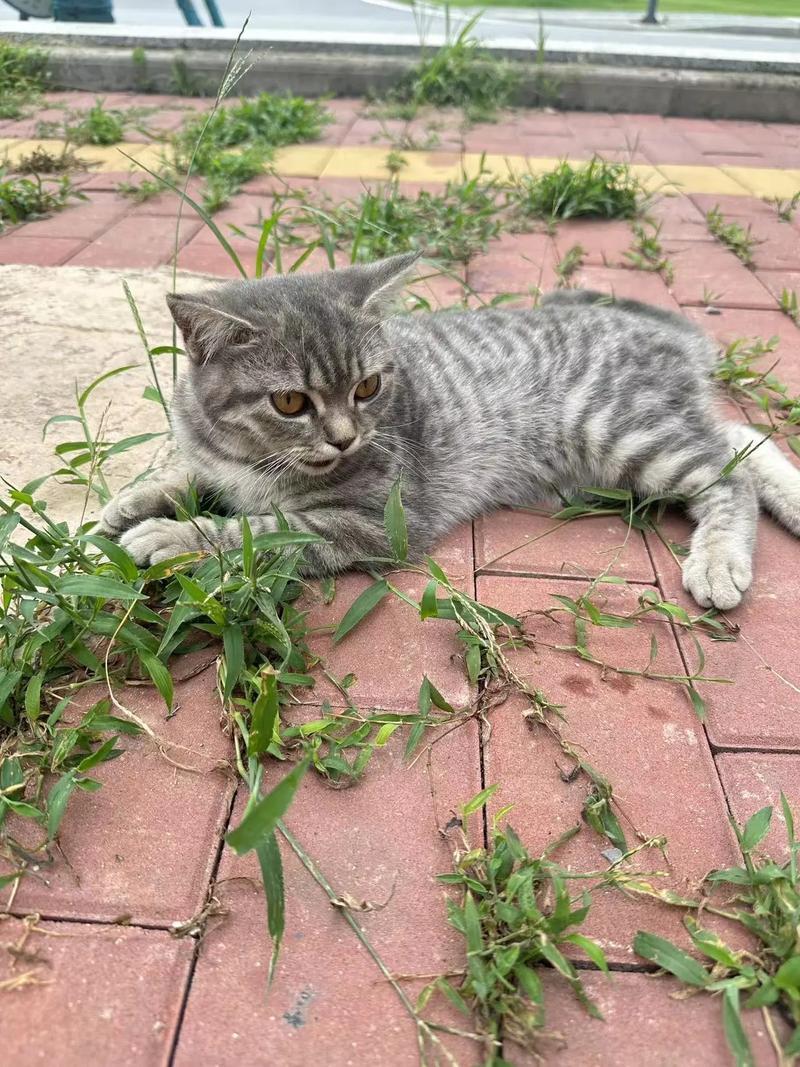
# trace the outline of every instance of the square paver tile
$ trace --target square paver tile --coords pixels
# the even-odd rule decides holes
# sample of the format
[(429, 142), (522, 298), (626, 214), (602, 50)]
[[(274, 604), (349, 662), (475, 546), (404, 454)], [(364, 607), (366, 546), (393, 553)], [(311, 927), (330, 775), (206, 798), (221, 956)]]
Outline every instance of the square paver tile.
[[(554, 648), (575, 644), (574, 626), (566, 610), (551, 618), (541, 613), (560, 607), (553, 594), (576, 597), (575, 583), (491, 576), (478, 579), (478, 597), (514, 615), (525, 613), (524, 630), (533, 638), (533, 647), (510, 654), (519, 677), (561, 707), (566, 721), (557, 724), (564, 737), (576, 745), (583, 758), (611, 782), (624, 815), (622, 821), (629, 844), (637, 843), (637, 831), (647, 838), (665, 834), (670, 864), (666, 865), (659, 852), (647, 849), (631, 862), (635, 870), (669, 872), (657, 885), (691, 893), (711, 867), (733, 863), (737, 854), (720, 785), (705, 735), (681, 686), (669, 682), (623, 674), (583, 661), (576, 654)], [(515, 695), (490, 715), (491, 735), (483, 755), (486, 784), (501, 785), (491, 802), (494, 808), (513, 804), (508, 820), (535, 856), (568, 828), (579, 824), (589, 785), (582, 776), (568, 781), (571, 762), (543, 730), (525, 720), (526, 701)], [(612, 961), (635, 963), (632, 945), (636, 930), (643, 927), (667, 937), (681, 937), (682, 916), (677, 910), (644, 898), (628, 898), (614, 889), (596, 893), (584, 932), (598, 938)], [(613, 667), (643, 671), (649, 662), (651, 636), (658, 646), (653, 672), (671, 675), (683, 673), (670, 625), (646, 622), (630, 629), (587, 626), (588, 648), (593, 655)], [(597, 871), (608, 866), (601, 852), (611, 847), (607, 839), (586, 828), (558, 851), (555, 858), (575, 871)], [(595, 602), (608, 613), (626, 613), (636, 608), (639, 589), (607, 586), (595, 593)]]
[[(222, 1067), (241, 1063), (303, 1067), (324, 1053), (324, 1064), (338, 1067), (360, 1062), (413, 1067), (420, 1062), (414, 1027), (396, 994), (325, 894), (282, 841), (286, 882), (286, 932), (274, 985), (268, 997), (266, 987), (270, 948), (264, 930), (264, 904), (253, 855), (240, 859), (225, 850), (216, 893), (229, 914), (216, 929), (208, 931), (193, 980), (175, 1062), (180, 1067), (203, 1061)], [(478, 736), (473, 723), (450, 734), (431, 749), (430, 765), (424, 757), (409, 767), (402, 761), (403, 739), (397, 735), (373, 757), (362, 780), (346, 790), (333, 791), (310, 773), (305, 779), (286, 818), (288, 827), (337, 893), (386, 907), (353, 914), (392, 974), (436, 974), (463, 966), (463, 940), (446, 922), (445, 893), (434, 877), (452, 870), (452, 843), (439, 832), (456, 809), (480, 789)], [(446, 1044), (465, 1067), (483, 1062), (473, 1044), (445, 1035)], [(422, 983), (402, 982), (413, 1001)], [(430, 1015), (443, 1021), (441, 1005), (431, 1006)], [(463, 1017), (443, 1016), (452, 1025), (463, 1025)]]
[(703, 305), (710, 303), (719, 306), (774, 309), (775, 303), (774, 299), (758, 277), (740, 262), (732, 252), (715, 242), (698, 242), (666, 241), (664, 245), (674, 269), (673, 294), (680, 305)]
[(188, 977), (194, 946), (190, 939), (178, 940), (161, 931), (77, 923), (40, 923), (24, 942), (24, 951), (35, 955), (36, 960), (19, 960), (12, 970), (13, 955), (3, 950), (9, 945), (19, 944), (26, 925), (15, 918), (0, 925), (0, 983), (29, 972), (32, 984), (4, 992), (0, 1029), (4, 1064), (8, 1067), (26, 1067), (33, 1063), (51, 1063), (63, 1067), (82, 1067), (89, 1062), (102, 1067), (117, 1063), (132, 1067), (160, 1067), (167, 1064)]
[(595, 517), (563, 522), (529, 511), (509, 511), (505, 510), (475, 520), (476, 569), (483, 572), (574, 577), (596, 576), (609, 567), (609, 573), (634, 581), (654, 582), (656, 577), (641, 533), (627, 528), (617, 517)]
[(723, 752), (716, 755), (716, 763), (732, 814), (741, 826), (757, 811), (771, 805), (773, 812), (770, 828), (760, 848), (769, 856), (779, 862), (785, 861), (789, 854), (786, 826), (780, 798), (781, 792), (785, 795), (794, 818), (796, 837), (800, 826), (800, 754), (786, 753), (743, 752), (739, 753)]
[[(153, 730), (172, 745), (166, 748), (170, 763), (147, 738), (122, 738), (118, 746), (124, 749), (122, 756), (91, 771), (104, 787), (93, 793), (74, 791), (59, 832), (59, 849), (54, 849), (52, 865), (43, 864), (22, 879), (13, 906), (16, 914), (37, 912), (48, 917), (81, 919), (110, 922), (125, 916), (138, 923), (164, 926), (190, 918), (202, 905), (227, 819), (233, 790), (232, 774), (216, 768), (230, 759), (230, 745), (220, 726), (220, 710), (213, 666), (176, 687), (177, 713), (166, 722), (163, 701), (149, 688), (129, 688), (118, 694), (123, 703), (150, 724)], [(175, 762), (197, 768), (197, 773), (175, 767)], [(22, 838), (29, 847), (35, 842)]]
[[(800, 591), (800, 542), (767, 517), (760, 518), (752, 584), (741, 605), (725, 615), (740, 629), (734, 642), (700, 639), (706, 656), (705, 673), (733, 680), (733, 684), (706, 685), (702, 690), (708, 706), (708, 734), (713, 744), (721, 747), (800, 750), (800, 633), (797, 628), (795, 604)], [(647, 536), (657, 572), (667, 597), (680, 601), (691, 611), (699, 611), (682, 589), (680, 567), (658, 538)], [(663, 534), (674, 542), (688, 544), (691, 527), (686, 520), (670, 515), (661, 526)], [(697, 661), (692, 642), (687, 640), (684, 647), (691, 663)]]

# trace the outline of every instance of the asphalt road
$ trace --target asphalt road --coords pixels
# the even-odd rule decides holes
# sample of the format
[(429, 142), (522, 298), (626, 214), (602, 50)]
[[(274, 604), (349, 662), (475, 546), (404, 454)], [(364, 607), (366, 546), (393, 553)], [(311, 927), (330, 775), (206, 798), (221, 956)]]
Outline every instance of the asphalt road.
[[(640, 25), (635, 15), (564, 12), (544, 9), (542, 15), (549, 48), (569, 48), (579, 44), (622, 47), (626, 52), (640, 47), (643, 52), (655, 48), (672, 52), (708, 50), (709, 55), (730, 54), (763, 56), (796, 60), (800, 49), (800, 38), (781, 32), (776, 21), (775, 35), (718, 32), (724, 20), (695, 16), (672, 20), (672, 25), (649, 27)], [(250, 11), (253, 30), (299, 33), (303, 31), (364, 34), (386, 34), (443, 33), (446, 25), (443, 9), (429, 8), (417, 20), (409, 7), (394, 0), (296, 0), (288, 5), (284, 0), (217, 0), (227, 27), (238, 27)], [(123, 26), (174, 27), (186, 25), (174, 0), (112, 0), (116, 22)], [(529, 9), (518, 12), (489, 10), (475, 27), (475, 33), (485, 39), (535, 41), (539, 31), (535, 16)], [(194, 0), (194, 5), (206, 25), (211, 25), (203, 0)], [(0, 19), (15, 19), (15, 12), (0, 0)], [(728, 29), (744, 20), (730, 19)], [(464, 15), (453, 12), (454, 24)]]

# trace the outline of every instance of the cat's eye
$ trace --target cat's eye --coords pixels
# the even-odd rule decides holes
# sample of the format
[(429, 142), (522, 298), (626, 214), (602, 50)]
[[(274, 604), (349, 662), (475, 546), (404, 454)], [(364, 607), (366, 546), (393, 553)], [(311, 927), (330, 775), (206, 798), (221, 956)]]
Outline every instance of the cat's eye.
[(287, 391), (285, 392), (278, 392), (271, 394), (271, 400), (277, 411), (286, 416), (292, 417), (297, 416), (305, 412), (308, 406), (308, 397), (304, 393), (297, 391)]
[(373, 374), (360, 382), (355, 389), (355, 398), (359, 400), (366, 400), (375, 396), (379, 390), (381, 383), (381, 378), (379, 374)]

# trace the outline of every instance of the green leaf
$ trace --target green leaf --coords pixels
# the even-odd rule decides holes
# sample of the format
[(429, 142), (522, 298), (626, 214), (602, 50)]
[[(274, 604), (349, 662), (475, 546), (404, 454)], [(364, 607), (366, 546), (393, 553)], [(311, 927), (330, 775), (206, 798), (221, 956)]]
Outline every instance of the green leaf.
[(563, 939), (581, 948), (597, 967), (605, 973), (610, 973), (605, 955), (601, 947), (597, 942), (578, 933), (572, 933)]
[(534, 1004), (541, 1005), (543, 1001), (543, 993), (540, 977), (534, 969), (524, 964), (517, 964), (514, 969), (514, 973), (523, 991), (530, 999)]
[(61, 595), (94, 597), (106, 600), (110, 599), (124, 601), (145, 600), (145, 595), (141, 592), (122, 582), (100, 575), (74, 574), (66, 576), (58, 582), (57, 590)]
[(401, 497), (401, 489), (402, 475), (395, 482), (390, 492), (384, 511), (384, 526), (396, 561), (406, 561), (408, 554), (408, 533), (404, 510)]
[(223, 695), (226, 702), (230, 699), (243, 671), (245, 659), (244, 654), (244, 642), (241, 628), (237, 625), (226, 625), (223, 630), (223, 639), (225, 666), (225, 679)]
[(92, 381), (80, 394), (77, 401), (79, 408), (83, 408), (90, 394), (101, 384), (109, 379), (117, 376), (128, 371), (142, 366), (142, 364), (137, 363), (122, 366), (109, 370)]
[(56, 836), (69, 799), (76, 786), (76, 771), (70, 771), (59, 779), (51, 789), (47, 799), (47, 826), (48, 840), (52, 841)]
[(242, 555), (243, 569), (246, 575), (252, 579), (254, 572), (254, 555), (253, 536), (249, 521), (244, 514), (241, 518), (242, 542)]
[(773, 810), (770, 805), (757, 811), (747, 822), (740, 836), (740, 845), (744, 853), (750, 853), (762, 841), (769, 829)]
[(39, 717), (41, 710), (41, 689), (44, 678), (44, 672), (39, 672), (30, 679), (26, 688), (25, 697), (25, 709), (27, 717), (31, 722), (35, 722)]
[(699, 927), (695, 921), (689, 915), (685, 921), (692, 940), (697, 949), (714, 961), (722, 964), (729, 968), (738, 969), (741, 962), (737, 954), (724, 943), (717, 933)]
[(773, 981), (776, 987), (794, 995), (796, 999), (800, 999), (800, 955), (794, 955), (783, 963), (774, 976)]
[(709, 983), (709, 974), (701, 964), (668, 941), (654, 934), (639, 931), (634, 939), (634, 950), (639, 956), (652, 962), (671, 973), (686, 984), (698, 987), (702, 987)]
[(420, 618), (423, 620), (429, 617), (437, 617), (438, 613), (437, 604), (437, 599), (438, 583), (432, 579), (426, 586), (420, 602)]
[(488, 787), (477, 794), (461, 808), (462, 816), (465, 817), (483, 807), (486, 803), (497, 791), (500, 787), (499, 783)]
[(700, 722), (705, 722), (706, 718), (706, 705), (703, 698), (693, 685), (689, 685), (687, 691), (694, 710), (697, 715)]
[(116, 565), (124, 578), (129, 582), (136, 581), (139, 576), (139, 571), (135, 563), (128, 553), (119, 545), (98, 534), (91, 533), (82, 535), (76, 539), (89, 543), (100, 549), (109, 560)]
[(787, 1057), (796, 1056), (800, 1055), (800, 1024), (795, 1029), (784, 1049), (784, 1055)]
[(483, 944), (480, 920), (477, 906), (471, 892), (466, 891), (463, 910), (464, 928), (468, 953), (478, 953), (483, 949)]
[(268, 979), (270, 986), (273, 980), (285, 926), (285, 894), (282, 861), (276, 837), (273, 832), (255, 848), (261, 871), (267, 908), (268, 929), (272, 942), (272, 949)]
[(141, 649), (138, 654), (142, 664), (164, 700), (169, 715), (172, 711), (174, 695), (173, 682), (171, 675), (168, 669), (157, 656), (148, 651)]
[(261, 675), (260, 686), (260, 694), (252, 709), (250, 731), (248, 739), (248, 755), (253, 757), (263, 754), (271, 743), (273, 738), (274, 728), (279, 708), (277, 678), (272, 672), (266, 671)]
[(226, 838), (227, 842), (234, 851), (241, 855), (255, 848), (273, 834), (277, 824), (287, 810), (308, 767), (308, 760), (304, 760), (282, 779), (274, 789), (255, 803), (245, 814), (239, 826), (229, 833)]
[[(115, 750), (114, 746), (119, 738), (116, 736), (112, 736), (96, 749), (82, 760), (81, 760), (76, 769), (77, 772), (84, 773), (93, 767), (101, 763), (114, 758), (121, 753), (121, 750)], [(76, 780), (76, 784), (81, 785), (80, 781)]]
[(740, 1009), (738, 988), (730, 986), (725, 989), (723, 996), (723, 1022), (726, 1039), (735, 1060), (736, 1067), (755, 1067), (755, 1063), (750, 1045), (742, 1024)]
[(334, 642), (338, 642), (360, 623), (380, 602), (389, 591), (389, 587), (385, 579), (379, 579), (369, 586), (357, 597), (340, 622), (333, 636)]

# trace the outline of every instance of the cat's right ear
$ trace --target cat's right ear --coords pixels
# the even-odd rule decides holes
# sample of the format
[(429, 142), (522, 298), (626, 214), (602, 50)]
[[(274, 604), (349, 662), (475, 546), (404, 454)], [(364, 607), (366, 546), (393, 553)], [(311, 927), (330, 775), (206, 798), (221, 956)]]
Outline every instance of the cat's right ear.
[(246, 320), (215, 307), (195, 297), (179, 294), (168, 294), (166, 298), (169, 309), (175, 322), (183, 335), (186, 351), (193, 363), (203, 365), (215, 358), (231, 347), (246, 344), (253, 340), (256, 331), (254, 326)]

